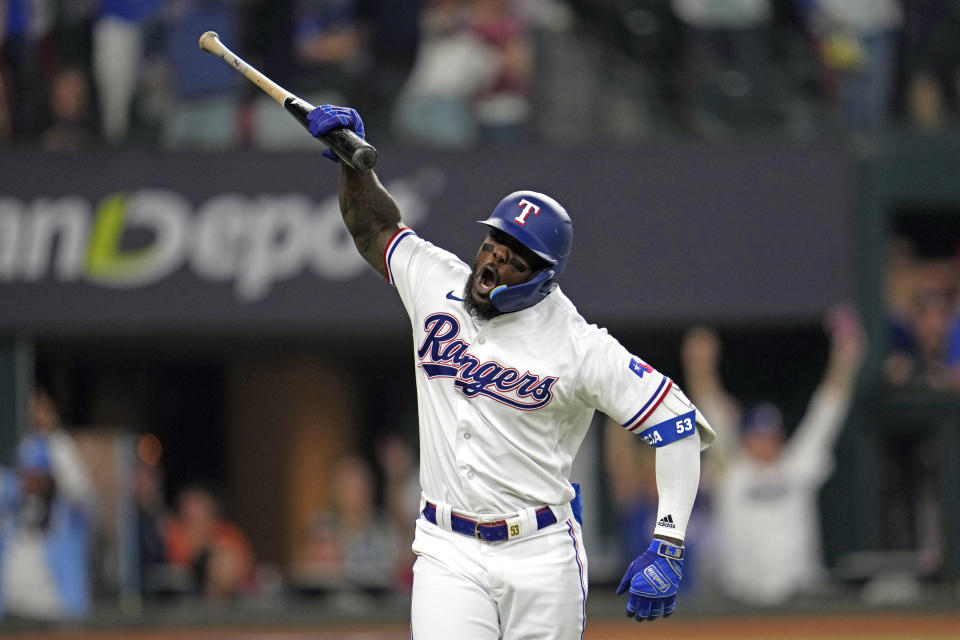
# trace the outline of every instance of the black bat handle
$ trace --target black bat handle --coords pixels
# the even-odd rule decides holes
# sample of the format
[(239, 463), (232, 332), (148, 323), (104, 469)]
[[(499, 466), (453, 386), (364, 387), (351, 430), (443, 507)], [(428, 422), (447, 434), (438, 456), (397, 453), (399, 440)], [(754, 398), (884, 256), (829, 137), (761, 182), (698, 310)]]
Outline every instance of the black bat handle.
[[(343, 162), (360, 171), (366, 171), (374, 168), (378, 159), (377, 150), (351, 130), (344, 127), (338, 127), (319, 137)], [(284, 101), (283, 106), (296, 120), (309, 130), (309, 123), (307, 119), (307, 114), (314, 110), (315, 106), (300, 98), (289, 96)]]

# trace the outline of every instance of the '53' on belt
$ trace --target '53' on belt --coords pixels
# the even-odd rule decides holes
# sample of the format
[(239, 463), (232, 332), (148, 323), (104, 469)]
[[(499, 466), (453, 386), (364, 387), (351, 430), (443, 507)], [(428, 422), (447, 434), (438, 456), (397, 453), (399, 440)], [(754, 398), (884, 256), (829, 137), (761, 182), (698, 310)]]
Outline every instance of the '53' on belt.
[[(477, 521), (451, 512), (451, 529), (455, 532), (486, 541), (500, 541), (509, 539), (508, 523), (504, 520), (492, 521)], [(537, 530), (542, 529), (557, 522), (556, 516), (549, 507), (545, 506), (536, 510)], [(427, 502), (422, 512), (425, 519), (431, 523), (437, 526), (436, 511), (436, 504)]]

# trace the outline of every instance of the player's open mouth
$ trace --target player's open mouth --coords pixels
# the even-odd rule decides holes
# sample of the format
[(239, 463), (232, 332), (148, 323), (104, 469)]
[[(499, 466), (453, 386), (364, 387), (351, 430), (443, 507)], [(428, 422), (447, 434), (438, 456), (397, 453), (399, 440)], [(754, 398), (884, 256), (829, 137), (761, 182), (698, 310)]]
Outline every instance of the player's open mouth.
[(498, 279), (496, 271), (490, 265), (484, 265), (478, 273), (475, 286), (476, 292), (480, 297), (487, 297), (492, 289), (496, 288)]

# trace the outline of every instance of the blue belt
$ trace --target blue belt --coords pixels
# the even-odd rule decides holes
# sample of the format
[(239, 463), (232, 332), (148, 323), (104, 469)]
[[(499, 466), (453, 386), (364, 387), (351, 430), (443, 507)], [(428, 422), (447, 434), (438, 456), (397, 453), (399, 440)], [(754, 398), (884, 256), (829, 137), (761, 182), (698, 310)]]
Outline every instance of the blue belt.
[[(451, 513), (451, 529), (455, 532), (486, 541), (500, 541), (509, 539), (508, 526), (505, 520), (482, 522)], [(542, 529), (557, 522), (556, 516), (549, 507), (545, 506), (536, 510), (537, 529)], [(425, 519), (437, 526), (436, 507), (433, 503), (427, 502), (422, 512)]]

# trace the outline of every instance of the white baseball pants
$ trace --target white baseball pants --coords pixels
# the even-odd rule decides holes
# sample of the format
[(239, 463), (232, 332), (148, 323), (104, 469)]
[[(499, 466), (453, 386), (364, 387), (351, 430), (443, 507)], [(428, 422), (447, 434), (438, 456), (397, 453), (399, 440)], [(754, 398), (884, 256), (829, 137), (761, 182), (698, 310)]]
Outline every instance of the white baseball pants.
[(417, 521), (413, 550), (418, 556), (414, 566), (411, 617), (411, 640), (522, 640), (580, 640), (584, 631), (587, 590), (587, 561), (580, 525), (571, 517), (524, 537), (508, 541), (488, 542), (445, 530), (421, 517)]

